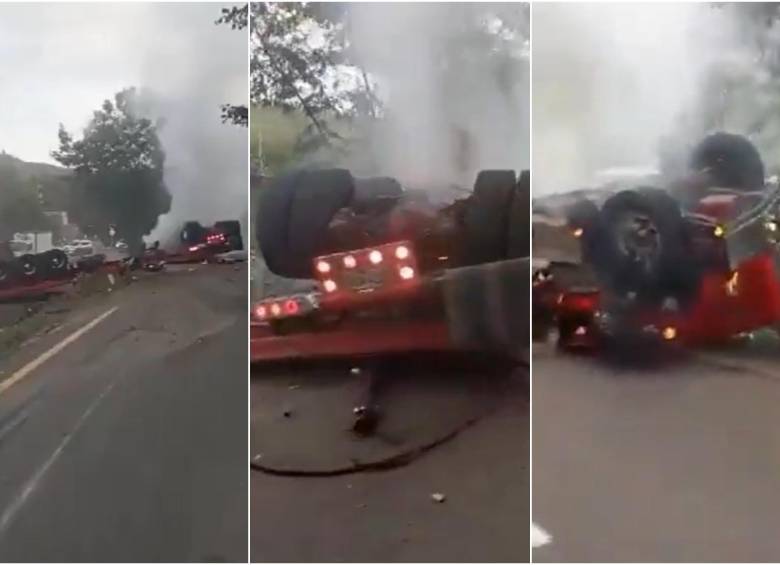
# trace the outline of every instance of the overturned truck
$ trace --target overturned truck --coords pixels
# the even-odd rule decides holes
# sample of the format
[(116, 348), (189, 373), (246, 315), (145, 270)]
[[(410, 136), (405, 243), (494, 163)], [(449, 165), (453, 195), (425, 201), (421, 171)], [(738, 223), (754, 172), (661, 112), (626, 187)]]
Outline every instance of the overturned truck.
[(61, 279), (68, 276), (69, 271), (68, 256), (62, 249), (52, 249), (42, 253), (26, 253), (15, 258), (8, 241), (0, 243), (0, 290), (6, 290), (21, 286), (34, 284), (42, 282)]
[(393, 178), (356, 179), (344, 169), (294, 171), (275, 180), (262, 191), (257, 221), (257, 237), (266, 267), (282, 278), (315, 280), (312, 292), (266, 296), (252, 307), (251, 319), (251, 354), (253, 362), (300, 358), (348, 357), (436, 351), (480, 351), (512, 356), (521, 354), (527, 346), (529, 329), (528, 292), (530, 281), (530, 172), (483, 171), (478, 174), (474, 187), (468, 194), (436, 205), (426, 192), (405, 189)]
[(566, 211), (566, 227), (578, 241), (582, 259), (576, 264), (548, 264), (534, 272), (533, 288), (535, 316), (539, 324), (557, 325), (560, 346), (589, 348), (633, 338), (690, 345), (727, 340), (736, 335), (780, 323), (780, 188), (775, 181), (765, 182), (764, 165), (756, 148), (742, 136), (718, 132), (705, 138), (690, 154), (688, 173), (662, 187), (641, 186), (610, 195), (601, 206), (583, 199)]

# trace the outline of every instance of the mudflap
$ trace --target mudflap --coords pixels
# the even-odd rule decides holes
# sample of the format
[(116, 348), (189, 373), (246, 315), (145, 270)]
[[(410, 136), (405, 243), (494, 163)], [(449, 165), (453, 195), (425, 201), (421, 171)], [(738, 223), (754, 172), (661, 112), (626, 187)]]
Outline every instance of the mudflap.
[(455, 345), (463, 349), (484, 350), (505, 354), (517, 358), (523, 358), (529, 348), (530, 338), (530, 300), (531, 266), (530, 259), (522, 258), (448, 270), (442, 279), (446, 320), (451, 339)]

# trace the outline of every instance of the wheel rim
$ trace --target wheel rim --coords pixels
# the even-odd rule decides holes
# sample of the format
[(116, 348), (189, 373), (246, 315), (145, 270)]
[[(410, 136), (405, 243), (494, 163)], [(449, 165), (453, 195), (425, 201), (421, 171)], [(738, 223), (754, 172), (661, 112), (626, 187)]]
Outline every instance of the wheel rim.
[(645, 272), (650, 272), (657, 262), (660, 255), (662, 245), (658, 228), (648, 215), (631, 211), (621, 216), (616, 223), (615, 236), (620, 253), (634, 264), (639, 267)]

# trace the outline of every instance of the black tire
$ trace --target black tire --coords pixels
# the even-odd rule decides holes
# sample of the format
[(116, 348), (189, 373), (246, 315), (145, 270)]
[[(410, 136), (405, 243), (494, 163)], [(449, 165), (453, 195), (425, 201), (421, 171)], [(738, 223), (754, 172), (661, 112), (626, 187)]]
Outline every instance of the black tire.
[(44, 277), (53, 277), (65, 273), (68, 269), (68, 257), (66, 253), (59, 249), (52, 249), (37, 256), (40, 274)]
[(29, 280), (37, 278), (40, 274), (39, 261), (37, 256), (32, 254), (24, 254), (16, 259), (19, 271), (25, 280)]
[(359, 213), (373, 213), (380, 214), (388, 212), (392, 209), (403, 195), (403, 188), (396, 179), (388, 177), (369, 177), (371, 178), (354, 179), (354, 194), (350, 207)]
[(529, 227), (531, 212), (530, 170), (523, 170), (520, 175), (512, 197), (507, 238), (507, 257), (512, 258), (530, 257), (531, 249), (531, 239)]
[(765, 181), (765, 168), (759, 153), (756, 148), (746, 137), (722, 132), (718, 132), (708, 136), (695, 147), (692, 153), (689, 166), (694, 172), (705, 172), (713, 186), (748, 191), (759, 190), (763, 188)]
[(273, 273), (287, 278), (312, 278), (312, 260), (323, 248), (329, 223), (338, 210), (349, 205), (354, 194), (354, 183), (349, 171), (342, 169), (328, 169), (326, 170), (296, 171), (282, 176), (262, 191), (258, 215), (256, 236), (266, 264)]
[(230, 220), (228, 221), (221, 221), (215, 222), (214, 227), (216, 229), (227, 235), (227, 243), (231, 250), (243, 250), (244, 248), (241, 230), (240, 222), (236, 220)]
[(198, 221), (187, 221), (183, 226), (180, 236), (182, 242), (190, 244), (199, 244), (204, 238), (207, 230)]
[[(605, 203), (601, 212), (602, 232), (597, 243), (604, 251), (596, 267), (614, 290), (621, 294), (634, 293), (641, 302), (653, 302), (671, 295), (680, 298), (689, 291), (692, 280), (696, 279), (695, 272), (691, 271), (692, 263), (686, 255), (687, 244), (684, 222), (680, 207), (676, 201), (664, 191), (650, 188), (643, 188), (636, 191), (622, 191), (609, 198)], [(632, 247), (631, 232), (634, 227), (631, 222), (641, 224), (635, 232), (644, 234), (639, 245)]]
[(513, 170), (484, 170), (478, 174), (472, 196), (466, 207), (463, 218), (464, 238), (460, 264), (466, 266), (498, 261), (507, 257), (511, 206), (516, 187), (516, 177)]

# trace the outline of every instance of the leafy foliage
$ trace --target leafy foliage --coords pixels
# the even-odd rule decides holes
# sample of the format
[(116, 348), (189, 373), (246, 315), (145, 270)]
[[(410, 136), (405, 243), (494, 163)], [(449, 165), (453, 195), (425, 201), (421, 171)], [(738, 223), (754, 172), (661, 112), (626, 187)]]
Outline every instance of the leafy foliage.
[(146, 118), (137, 116), (133, 110), (134, 89), (127, 89), (115, 94), (114, 101), (106, 100), (87, 125), (81, 139), (76, 139), (60, 125), (59, 134), (59, 150), (52, 152), (53, 158), (76, 173), (68, 213), (85, 233), (107, 239), (109, 225), (116, 226), (118, 237), (123, 238), (134, 248), (140, 247), (143, 236), (154, 228), (160, 215), (170, 211), (171, 197), (163, 181), (164, 156), (157, 133), (157, 126)]
[[(272, 107), (304, 116), (307, 122), (290, 152), (290, 157), (323, 153), (343, 155), (364, 142), (366, 132), (352, 126), (358, 123), (362, 128), (386, 117), (383, 101), (377, 94), (377, 83), (352, 43), (351, 3), (292, 2), (262, 2), (251, 4), (250, 36), (251, 48), (250, 62), (251, 102), (254, 107)], [(489, 67), (507, 97), (517, 96), (513, 89), (520, 74), (526, 79), (529, 17), (527, 6), (495, 5), (488, 10), (480, 5), (458, 5), (458, 32), (440, 37), (435, 47), (435, 83), (441, 86), (443, 101), (452, 88), (467, 93), (472, 87), (467, 74), (461, 73), (463, 66)], [(518, 53), (518, 44), (527, 52)]]
[(348, 12), (345, 4), (332, 3), (263, 2), (252, 4), (250, 40), (252, 49), (250, 58), (251, 102), (256, 105), (277, 107), (288, 111), (299, 110), (306, 116), (310, 124), (304, 133), (302, 143), (312, 145), (330, 144), (340, 138), (339, 132), (330, 127), (329, 120), (362, 113), (369, 114), (375, 112), (376, 99), (372, 99), (365, 84), (346, 84), (343, 77), (345, 69), (358, 67), (349, 57), (345, 18)]
[[(220, 18), (217, 19), (216, 24), (228, 25), (234, 30), (240, 31), (246, 29), (248, 24), (249, 10), (249, 4), (240, 5), (222, 9)], [(225, 104), (221, 106), (221, 115), (223, 123), (230, 123), (244, 127), (248, 126), (249, 119), (248, 108), (244, 105), (239, 105)]]

